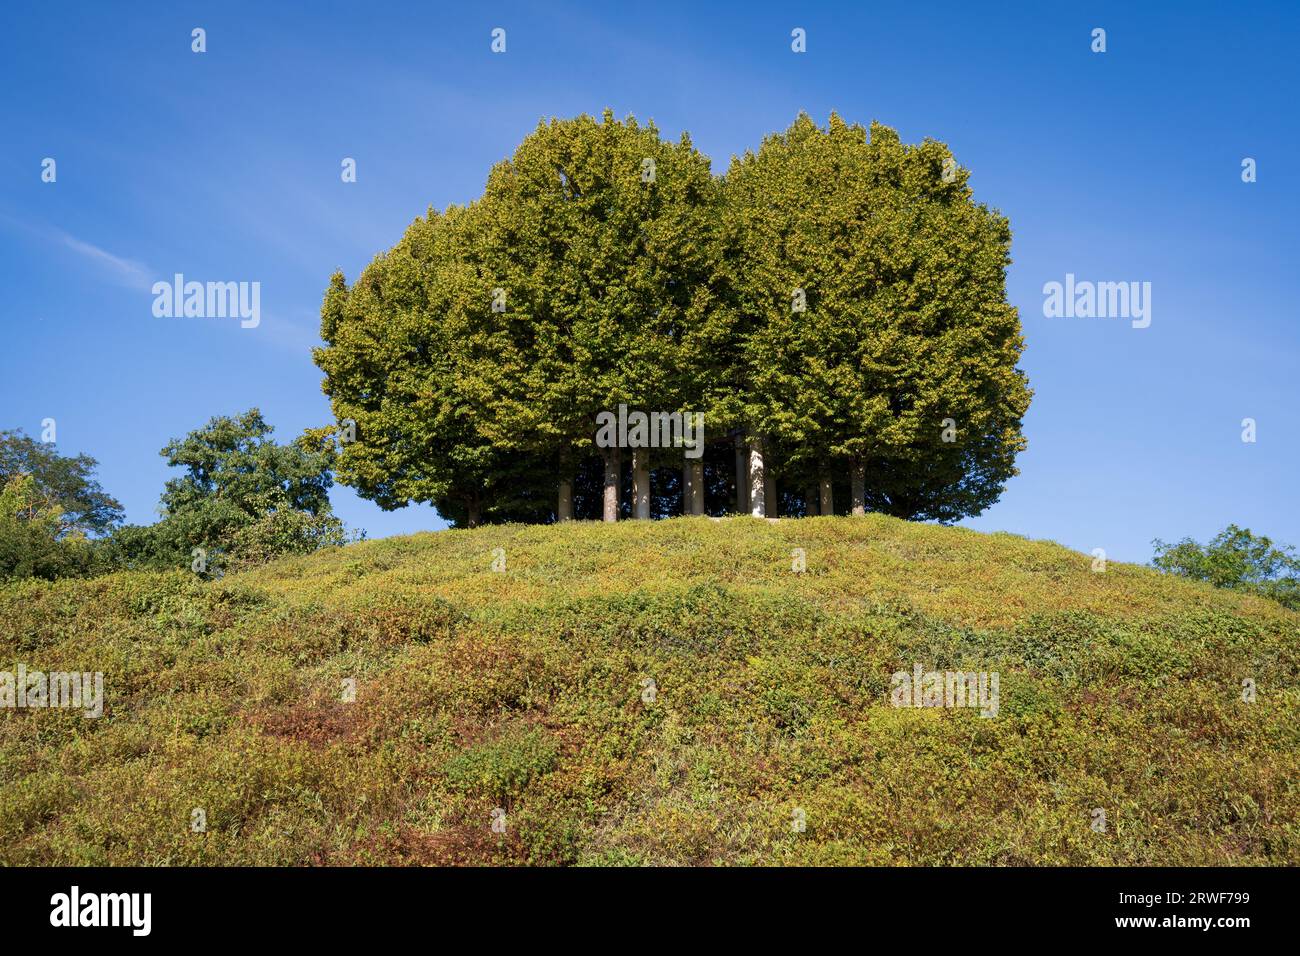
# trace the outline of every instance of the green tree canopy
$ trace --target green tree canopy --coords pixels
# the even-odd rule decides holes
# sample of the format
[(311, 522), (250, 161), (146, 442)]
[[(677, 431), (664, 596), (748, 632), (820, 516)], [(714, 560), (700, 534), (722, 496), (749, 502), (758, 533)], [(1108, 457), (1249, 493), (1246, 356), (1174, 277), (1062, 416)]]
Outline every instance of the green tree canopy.
[[(798, 483), (853, 472), (862, 505), (906, 517), (948, 520), (979, 512), (997, 499), (1024, 442), (1019, 426), (1031, 395), (1017, 363), (1022, 347), (1018, 317), (1004, 294), (1011, 234), (1006, 219), (973, 201), (966, 176), (941, 143), (905, 146), (886, 126), (848, 126), (835, 115), (823, 131), (806, 116), (742, 157), (720, 181), (686, 135), (670, 143), (651, 125), (606, 114), (540, 123), (509, 159), (493, 167), (481, 199), (415, 220), (397, 245), (375, 259), (351, 286), (336, 272), (321, 308), (323, 347), (314, 352), (339, 427), (354, 432), (340, 447), (339, 477), (387, 509), (427, 500), (455, 522), (551, 519), (577, 474), (589, 490), (598, 414), (624, 404), (651, 412), (703, 412), (710, 438), (733, 428), (764, 437), (783, 480)], [(605, 485), (618, 480), (616, 455), (606, 453)], [(719, 456), (715, 448), (708, 485), (719, 484)], [(680, 465), (680, 452), (658, 455)]]
[(485, 282), (506, 292), (506, 310), (463, 315), (472, 324), (459, 335), (481, 388), (478, 401), (492, 413), (488, 427), (496, 444), (552, 452), (591, 447), (596, 415), (623, 402), (655, 410), (703, 410), (716, 398), (708, 372), (730, 339), (728, 313), (720, 304), (712, 281), (717, 268), (718, 191), (707, 162), (684, 133), (677, 143), (663, 141), (653, 123), (641, 127), (633, 117), (620, 122), (607, 110), (600, 122), (587, 115), (539, 125), (512, 156), (491, 170), (483, 202), (488, 228), (481, 265)]
[(483, 405), (480, 370), (468, 356), (465, 336), (486, 334), (491, 294), (479, 265), (485, 226), (480, 204), (429, 213), (413, 222), (400, 242), (369, 265), (350, 290), (339, 272), (333, 278), (322, 309), (322, 337), (327, 344), (314, 352), (315, 361), (326, 374), (323, 387), (341, 424), (338, 477), (387, 510), (416, 501), (432, 502), (443, 515), (460, 523), (477, 524), (486, 506), (497, 519), (514, 516), (526, 504), (529, 488), (546, 480), (531, 473), (530, 462), (508, 453), (506, 443), (493, 440), (494, 412)]
[(729, 395), (703, 370), (728, 343), (727, 320), (710, 281), (716, 268), (717, 186), (704, 159), (685, 136), (675, 144), (662, 140), (654, 126), (616, 120), (608, 111), (600, 122), (589, 116), (540, 124), (512, 156), (492, 169), (483, 199), (414, 221), (399, 244), (372, 262), (349, 290), (341, 274), (333, 278), (322, 311), (323, 348), (314, 353), (338, 422), (354, 421), (357, 441), (343, 445), (339, 476), (386, 508), (430, 500), (447, 516), (545, 519), (554, 513), (556, 483), (572, 473), (578, 458), (592, 453), (596, 414), (625, 402), (657, 410), (700, 410), (711, 400)]
[(859, 467), (867, 507), (904, 517), (950, 520), (981, 511), (997, 499), (1024, 443), (1019, 426), (1031, 395), (1016, 365), (1023, 346), (1016, 310), (1006, 302), (1005, 277), (1011, 234), (1006, 219), (973, 201), (965, 172), (940, 142), (905, 147), (892, 129), (873, 123), (870, 132), (832, 115), (826, 130), (802, 114), (786, 133), (767, 137), (758, 151), (735, 159), (726, 177), (726, 239), (734, 261), (728, 278), (743, 323), (746, 418), (749, 428), (773, 439), (788, 473), (805, 481)]
[(284, 446), (276, 442), (259, 410), (254, 408), (234, 417), (218, 416), (181, 439), (174, 439), (160, 451), (170, 466), (183, 469), (183, 474), (168, 481), (161, 497), (162, 520), (153, 526), (126, 526), (112, 539), (113, 560), (129, 565), (176, 567), (190, 565), (193, 550), (222, 551), (233, 560), (257, 560), (283, 553), (309, 551), (326, 544), (342, 543), (346, 538), (342, 524), (333, 514), (328, 496), (336, 452), (334, 442), (310, 434)]
[(33, 577), (49, 579), (86, 574), (91, 568), (94, 556), (88, 541), (79, 530), (67, 531), (64, 513), (41, 490), (33, 474), (22, 474), (10, 478), (0, 486), (0, 581)]
[(57, 538), (76, 531), (88, 535), (104, 535), (124, 519), (121, 504), (105, 492), (93, 474), (98, 465), (95, 459), (85, 454), (70, 457), (60, 455), (53, 444), (35, 441), (20, 429), (0, 431), (0, 489), (11, 480), (26, 475), (33, 480), (23, 496), (32, 509), (48, 515), (57, 509), (59, 516), (52, 528)]
[(1203, 546), (1189, 537), (1171, 545), (1157, 539), (1153, 543), (1155, 554), (1152, 564), (1161, 570), (1209, 583), (1216, 587), (1258, 594), (1271, 598), (1294, 610), (1300, 610), (1300, 562), (1292, 546), (1275, 546), (1270, 538), (1253, 534), (1250, 530), (1231, 524)]
[(20, 430), (0, 431), (0, 580), (33, 577), (50, 579), (91, 573), (95, 568), (97, 555), (90, 538), (111, 533), (120, 523), (123, 516), (121, 505), (104, 491), (93, 475), (97, 462), (87, 455), (61, 456), (53, 444), (35, 441)]

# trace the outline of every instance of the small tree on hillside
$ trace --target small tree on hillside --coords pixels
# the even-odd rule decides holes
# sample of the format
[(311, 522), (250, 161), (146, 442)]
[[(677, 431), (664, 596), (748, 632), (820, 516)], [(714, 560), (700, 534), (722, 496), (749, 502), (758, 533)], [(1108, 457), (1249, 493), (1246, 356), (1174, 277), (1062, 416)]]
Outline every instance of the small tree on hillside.
[(273, 430), (255, 408), (235, 417), (215, 416), (205, 426), (167, 444), (161, 451), (170, 466), (183, 469), (185, 473), (167, 482), (159, 506), (164, 518), (153, 526), (124, 526), (110, 541), (114, 560), (126, 566), (189, 567), (194, 549), (221, 550), (240, 560), (259, 560), (279, 554), (304, 552), (348, 540), (341, 521), (333, 515), (327, 492), (332, 484), (333, 446), (308, 437), (283, 446), (270, 437)]
[(88, 455), (61, 456), (53, 444), (36, 441), (19, 429), (0, 431), (0, 488), (19, 476), (30, 476), (32, 480), (24, 496), (37, 509), (48, 514), (57, 508), (59, 516), (55, 529), (57, 537), (77, 531), (86, 535), (105, 535), (123, 520), (122, 505), (105, 492), (93, 475), (98, 463)]
[(1209, 583), (1216, 587), (1258, 594), (1271, 598), (1294, 610), (1300, 610), (1300, 560), (1291, 546), (1275, 546), (1272, 540), (1232, 524), (1203, 546), (1188, 537), (1171, 545), (1158, 539), (1153, 542), (1155, 554), (1152, 564), (1161, 570)]
[(87, 455), (61, 456), (53, 444), (35, 441), (20, 430), (0, 431), (0, 580), (33, 577), (50, 579), (93, 573), (99, 566), (98, 541), (93, 540), (112, 532), (124, 518), (121, 505), (105, 492), (93, 475), (97, 462)]

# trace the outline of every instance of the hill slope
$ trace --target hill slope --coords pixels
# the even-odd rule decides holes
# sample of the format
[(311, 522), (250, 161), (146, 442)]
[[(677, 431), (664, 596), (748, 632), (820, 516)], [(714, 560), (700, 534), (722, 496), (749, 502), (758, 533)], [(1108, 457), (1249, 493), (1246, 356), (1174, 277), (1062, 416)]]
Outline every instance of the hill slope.
[[(0, 710), (0, 862), (12, 864), (601, 863), (1129, 864), (1300, 863), (1300, 617), (1259, 599), (1221, 592), (1125, 564), (1092, 573), (1091, 558), (1053, 544), (874, 517), (765, 522), (749, 519), (490, 527), (368, 542), (202, 583), (183, 571), (0, 588), (0, 669), (104, 671), (107, 707), (99, 720), (60, 710)], [(998, 710), (891, 707), (892, 673), (921, 669), (998, 672)], [(793, 549), (805, 549), (807, 573), (792, 573)], [(1254, 704), (1241, 700), (1246, 677), (1259, 688)], [(356, 681), (355, 702), (340, 700), (346, 680)], [(491, 829), (496, 809), (505, 811), (503, 834)]]

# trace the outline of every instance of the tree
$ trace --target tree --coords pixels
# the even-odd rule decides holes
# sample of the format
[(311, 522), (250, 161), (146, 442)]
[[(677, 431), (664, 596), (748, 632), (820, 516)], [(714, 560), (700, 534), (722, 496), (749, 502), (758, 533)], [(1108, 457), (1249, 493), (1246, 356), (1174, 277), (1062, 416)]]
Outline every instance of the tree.
[(170, 466), (185, 469), (182, 475), (167, 482), (161, 498), (162, 521), (150, 527), (127, 526), (115, 537), (115, 558), (126, 565), (161, 566), (189, 565), (195, 549), (223, 551), (235, 560), (252, 561), (278, 554), (307, 552), (327, 544), (342, 544), (347, 537), (342, 524), (333, 514), (328, 495), (336, 452), (333, 444), (310, 434), (284, 446), (271, 439), (272, 430), (256, 407), (236, 417), (216, 417), (184, 438), (171, 440), (161, 451)]
[(98, 462), (84, 454), (73, 457), (61, 456), (53, 445), (35, 441), (19, 430), (0, 431), (0, 579), (35, 577), (50, 579), (88, 574), (97, 567), (97, 553), (90, 539), (110, 532), (122, 521), (122, 506), (105, 492), (93, 475)]
[(594, 456), (601, 456), (604, 518), (619, 516), (624, 478), (620, 449), (597, 447), (598, 415), (624, 405), (647, 412), (703, 412), (710, 435), (736, 439), (734, 470), (717, 447), (677, 475), (650, 474), (652, 464), (683, 466), (681, 449), (632, 454), (633, 516), (672, 512), (683, 488), (696, 508), (734, 481), (736, 507), (763, 514), (781, 498), (777, 477), (812, 511), (832, 512), (838, 482), (848, 479), (854, 509), (949, 521), (981, 511), (997, 499), (1025, 442), (1019, 427), (1031, 394), (1016, 364), (1023, 346), (1017, 314), (1004, 295), (1011, 234), (1006, 219), (973, 201), (965, 173), (939, 142), (904, 147), (892, 129), (846, 125), (836, 115), (822, 131), (807, 116), (734, 162), (721, 183), (685, 134), (674, 144), (632, 118), (620, 122), (609, 113), (541, 123), (510, 158), (493, 168), (481, 199), (415, 220), (397, 245), (373, 261), (351, 287), (336, 272), (322, 304), (322, 348), (315, 352), (338, 425), (356, 430), (340, 452), (339, 477), (387, 509), (428, 500), (455, 523), (566, 518), (591, 506)]
[(483, 334), (475, 319), (490, 308), (490, 295), (478, 264), (485, 226), (480, 205), (430, 212), (413, 222), (397, 246), (373, 260), (349, 290), (342, 273), (334, 274), (322, 308), (322, 337), (327, 346), (314, 350), (314, 360), (325, 373), (323, 385), (339, 424), (338, 478), (389, 511), (415, 501), (433, 502), (441, 514), (459, 524), (475, 526), (487, 515), (502, 520), (514, 517), (537, 520), (549, 510), (545, 487), (532, 462), (508, 453), (492, 429), (492, 412), (484, 406), (474, 363), (467, 360), (464, 337)]
[(94, 555), (85, 535), (78, 530), (67, 530), (65, 515), (59, 507), (51, 504), (32, 474), (13, 476), (0, 487), (0, 581), (36, 577), (52, 580), (62, 577), (84, 575), (91, 569)]
[(825, 131), (802, 113), (786, 133), (767, 137), (758, 151), (735, 159), (725, 181), (728, 286), (742, 320), (745, 420), (791, 483), (817, 488), (823, 513), (834, 508), (832, 488), (841, 474), (850, 477), (853, 511), (878, 510), (904, 517), (948, 521), (979, 512), (997, 500), (1024, 442), (1019, 426), (1031, 394), (1016, 364), (1023, 347), (1017, 313), (1006, 301), (1005, 276), (1011, 235), (1006, 219), (973, 201), (966, 171), (957, 167), (945, 145), (931, 141), (909, 148), (888, 127), (847, 125), (834, 113)]
[(59, 455), (54, 444), (35, 441), (20, 429), (0, 431), (0, 489), (19, 476), (31, 476), (32, 483), (23, 496), (32, 512), (51, 513), (57, 509), (59, 516), (52, 530), (56, 539), (77, 531), (86, 535), (105, 535), (124, 519), (121, 504), (105, 492), (93, 474), (98, 465), (95, 459), (85, 454), (69, 457)]
[[(505, 300), (499, 312), (486, 309), (489, 288), (480, 289), (479, 310), (460, 317), (470, 324), (458, 335), (487, 433), (497, 446), (529, 457), (560, 485), (556, 512), (570, 514), (572, 482), (583, 458), (599, 451), (605, 462), (606, 485), (618, 489), (621, 460), (620, 449), (595, 447), (596, 416), (621, 404), (660, 411), (703, 410), (714, 382), (706, 370), (730, 335), (711, 282), (716, 267), (717, 189), (707, 162), (685, 134), (675, 143), (664, 141), (653, 124), (642, 126), (632, 117), (620, 122), (607, 110), (600, 122), (587, 115), (540, 124), (509, 159), (492, 169), (482, 202), (488, 227), (479, 274)], [(647, 499), (650, 455), (638, 449), (633, 456), (634, 497)], [(611, 520), (618, 506), (617, 495), (606, 495), (603, 512)]]
[[(684, 135), (676, 144), (663, 141), (654, 126), (616, 120), (608, 110), (600, 122), (589, 116), (540, 124), (510, 158), (493, 168), (482, 200), (415, 221), (399, 244), (372, 263), (351, 288), (336, 274), (322, 310), (323, 348), (315, 352), (337, 420), (355, 421), (358, 441), (343, 448), (339, 476), (385, 507), (430, 500), (457, 524), (521, 516), (544, 520), (572, 513), (572, 490), (585, 458), (595, 453), (596, 414), (622, 403), (663, 411), (704, 410), (717, 383), (706, 371), (729, 341), (727, 322), (710, 282), (716, 267), (717, 190), (707, 162)], [(605, 451), (607, 481), (619, 482), (617, 448)]]
[(1204, 546), (1189, 538), (1170, 545), (1158, 539), (1153, 542), (1154, 554), (1153, 565), (1164, 571), (1211, 584), (1216, 587), (1256, 594), (1270, 598), (1293, 610), (1300, 610), (1300, 562), (1291, 546), (1275, 547), (1270, 538), (1255, 535), (1249, 530), (1231, 524)]

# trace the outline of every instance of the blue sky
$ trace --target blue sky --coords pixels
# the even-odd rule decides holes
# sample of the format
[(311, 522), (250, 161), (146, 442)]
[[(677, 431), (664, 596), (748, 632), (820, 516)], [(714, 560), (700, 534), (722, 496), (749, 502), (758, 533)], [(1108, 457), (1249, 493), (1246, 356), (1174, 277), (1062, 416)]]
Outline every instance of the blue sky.
[[(55, 418), (61, 451), (97, 457), (102, 481), (135, 522), (150, 522), (168, 471), (157, 450), (212, 417), (259, 405), (282, 441), (331, 417), (309, 349), (316, 341), (321, 293), (336, 266), (351, 279), (422, 211), (478, 196), (488, 170), (544, 117), (613, 110), (652, 119), (671, 137), (686, 129), (721, 174), (731, 157), (790, 124), (798, 112), (894, 125), (906, 141), (940, 138), (971, 171), (975, 196), (1009, 216), (1015, 236), (1008, 287), (1028, 340), (1022, 364), (1036, 393), (1024, 426), (1030, 444), (1000, 503), (968, 525), (1055, 540), (1084, 551), (1103, 546), (1113, 560), (1148, 561), (1151, 538), (1208, 537), (1231, 521), (1298, 545), (1300, 343), (1295, 304), (1300, 196), (1290, 167), (1300, 151), (1296, 106), (1300, 9), (1294, 4), (877, 3), (737, 5), (732, 13), (697, 4), (482, 4), (475, 11), (375, 2), (309, 4), (309, 14), (272, 3), (7, 5), (0, 17), (0, 260), (6, 347), (0, 351), (0, 425), (40, 434), (42, 418)], [(260, 281), (262, 325), (250, 330), (231, 320), (154, 318), (150, 284), (179, 272), (199, 280)], [(1138, 330), (1122, 319), (1044, 318), (1042, 286), (1069, 273), (1086, 280), (1151, 282), (1152, 325)], [(337, 487), (335, 510), (374, 537), (444, 526), (428, 506), (387, 513)], [(357, 159), (358, 182), (340, 182), (342, 158)], [(492, 28), (507, 30), (507, 53), (489, 51)], [(191, 53), (192, 28), (207, 29), (207, 53)], [(807, 30), (807, 53), (790, 52), (792, 28)], [(1257, 160), (1258, 182), (1241, 182), (1242, 158)], [(41, 182), (43, 158), (57, 159), (57, 183)], [(1257, 420), (1258, 442), (1240, 441), (1244, 417)], [(1091, 52), (1093, 28), (1107, 30), (1107, 52)]]

